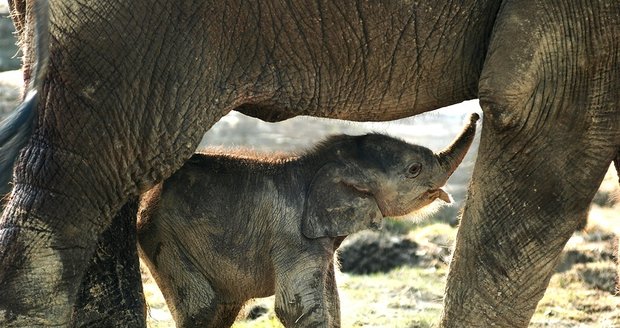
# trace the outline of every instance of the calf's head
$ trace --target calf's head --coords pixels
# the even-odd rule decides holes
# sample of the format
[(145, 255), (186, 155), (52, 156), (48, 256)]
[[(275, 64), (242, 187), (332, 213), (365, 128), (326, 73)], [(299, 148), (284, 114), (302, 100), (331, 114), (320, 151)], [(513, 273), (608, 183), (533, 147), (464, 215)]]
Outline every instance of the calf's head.
[(312, 179), (307, 193), (302, 221), (302, 233), (309, 238), (345, 236), (354, 232), (369, 228), (379, 228), (383, 217), (396, 217), (406, 215), (421, 209), (438, 199), (450, 203), (450, 196), (441, 188), (462, 161), (474, 138), (476, 122), (479, 118), (477, 114), (472, 114), (470, 122), (450, 146), (438, 153), (433, 153), (430, 149), (378, 134), (371, 134), (360, 136), (337, 136), (328, 140), (318, 147), (314, 156), (323, 164)]

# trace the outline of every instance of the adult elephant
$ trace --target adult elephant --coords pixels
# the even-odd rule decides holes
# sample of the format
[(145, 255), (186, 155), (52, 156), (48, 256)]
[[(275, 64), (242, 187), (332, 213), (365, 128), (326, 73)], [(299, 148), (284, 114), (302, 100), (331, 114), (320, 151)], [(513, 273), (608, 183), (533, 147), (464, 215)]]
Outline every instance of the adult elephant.
[[(111, 227), (112, 217), (131, 199), (175, 171), (191, 155), (204, 131), (232, 109), (269, 121), (280, 121), (300, 114), (363, 121), (392, 120), (478, 97), (485, 113), (480, 148), (448, 278), (442, 326), (525, 327), (544, 292), (561, 249), (586, 211), (599, 183), (620, 148), (620, 2), (603, 0), (321, 1), (88, 1), (58, 0), (51, 3), (51, 36), (49, 68), (42, 90), (36, 129), (16, 163), (13, 193), (0, 222), (0, 319), (3, 326), (68, 325), (82, 277), (102, 233)], [(26, 56), (26, 84), (30, 77), (32, 0), (8, 0)]]

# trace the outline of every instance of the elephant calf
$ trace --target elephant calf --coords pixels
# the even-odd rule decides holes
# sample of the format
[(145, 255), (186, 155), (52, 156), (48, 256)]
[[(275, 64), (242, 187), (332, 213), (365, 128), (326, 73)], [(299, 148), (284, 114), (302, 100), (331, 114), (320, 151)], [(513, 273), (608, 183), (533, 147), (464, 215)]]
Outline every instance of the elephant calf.
[(437, 155), (425, 147), (414, 145), (380, 134), (357, 136), (336, 135), (299, 157), (263, 157), (251, 155), (227, 155), (215, 152), (197, 153), (175, 174), (143, 196), (139, 217), (138, 236), (141, 255), (150, 269), (168, 303), (175, 320), (180, 327), (194, 326), (225, 327), (232, 324), (244, 302), (252, 298), (276, 295), (276, 314), (286, 327), (338, 327), (340, 323), (339, 303), (334, 274), (333, 254), (344, 238), (351, 233), (368, 228), (379, 228), (383, 218), (406, 215), (431, 203), (438, 198), (449, 203), (449, 196), (440, 188), (460, 163), (467, 151), (475, 133), (475, 122), (478, 117), (473, 115), (470, 123), (450, 147)]

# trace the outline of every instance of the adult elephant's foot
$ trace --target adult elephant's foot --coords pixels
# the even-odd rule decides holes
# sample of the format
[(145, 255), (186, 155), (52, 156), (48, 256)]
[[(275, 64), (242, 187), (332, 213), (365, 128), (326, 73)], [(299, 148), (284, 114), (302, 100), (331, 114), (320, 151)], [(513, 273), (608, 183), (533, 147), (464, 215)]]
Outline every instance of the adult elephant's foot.
[[(515, 1), (504, 2), (497, 19), (480, 83), (480, 100), (484, 113), (481, 143), (467, 202), (458, 232), (456, 245), (448, 277), (441, 326), (446, 327), (526, 327), (546, 289), (563, 247), (585, 215), (592, 199), (620, 145), (620, 109), (617, 105), (620, 87), (620, 71), (609, 69), (608, 51), (620, 47), (620, 42), (615, 39), (611, 43), (591, 32), (615, 34), (620, 23), (620, 5), (598, 6), (598, 1), (587, 2), (588, 10), (575, 10), (546, 1)], [(532, 16), (532, 12), (545, 14)]]
[(136, 246), (136, 216), (138, 208), (138, 201), (136, 199), (127, 203), (117, 214), (113, 219), (110, 226), (105, 230), (100, 238), (94, 254), (85, 272), (72, 315), (72, 327), (146, 327), (146, 306), (142, 286), (140, 267)]
[(91, 254), (94, 243), (78, 238), (78, 232), (72, 226), (52, 224), (48, 217), (39, 216), (40, 212), (34, 209), (35, 203), (58, 201), (63, 197), (49, 191), (17, 185), (15, 192), (19, 193), (25, 188), (29, 189), (29, 199), (14, 198), (9, 204), (0, 221), (0, 327), (63, 326), (69, 323), (71, 309), (77, 288), (80, 283), (82, 272)]
[(64, 326), (69, 324), (73, 305), (84, 272), (95, 248), (99, 236), (109, 223), (116, 203), (120, 203), (119, 197), (106, 196), (101, 190), (105, 185), (93, 171), (103, 171), (101, 167), (71, 152), (55, 149), (48, 144), (37, 144), (30, 146), (22, 152), (15, 176), (15, 187), (0, 221), (0, 327)]

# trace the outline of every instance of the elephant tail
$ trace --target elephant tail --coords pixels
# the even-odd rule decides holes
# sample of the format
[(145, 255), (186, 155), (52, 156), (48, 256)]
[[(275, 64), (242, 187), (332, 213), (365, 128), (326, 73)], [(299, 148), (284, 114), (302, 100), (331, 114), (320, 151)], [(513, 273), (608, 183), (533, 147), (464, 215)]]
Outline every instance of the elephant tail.
[(30, 82), (22, 102), (7, 118), (0, 123), (0, 195), (6, 194), (10, 189), (9, 183), (11, 179), (13, 166), (17, 158), (19, 152), (25, 145), (29, 139), (36, 120), (39, 94), (46, 74), (48, 64), (50, 39), (49, 30), (49, 4), (47, 0), (33, 1), (34, 33), (34, 60)]

